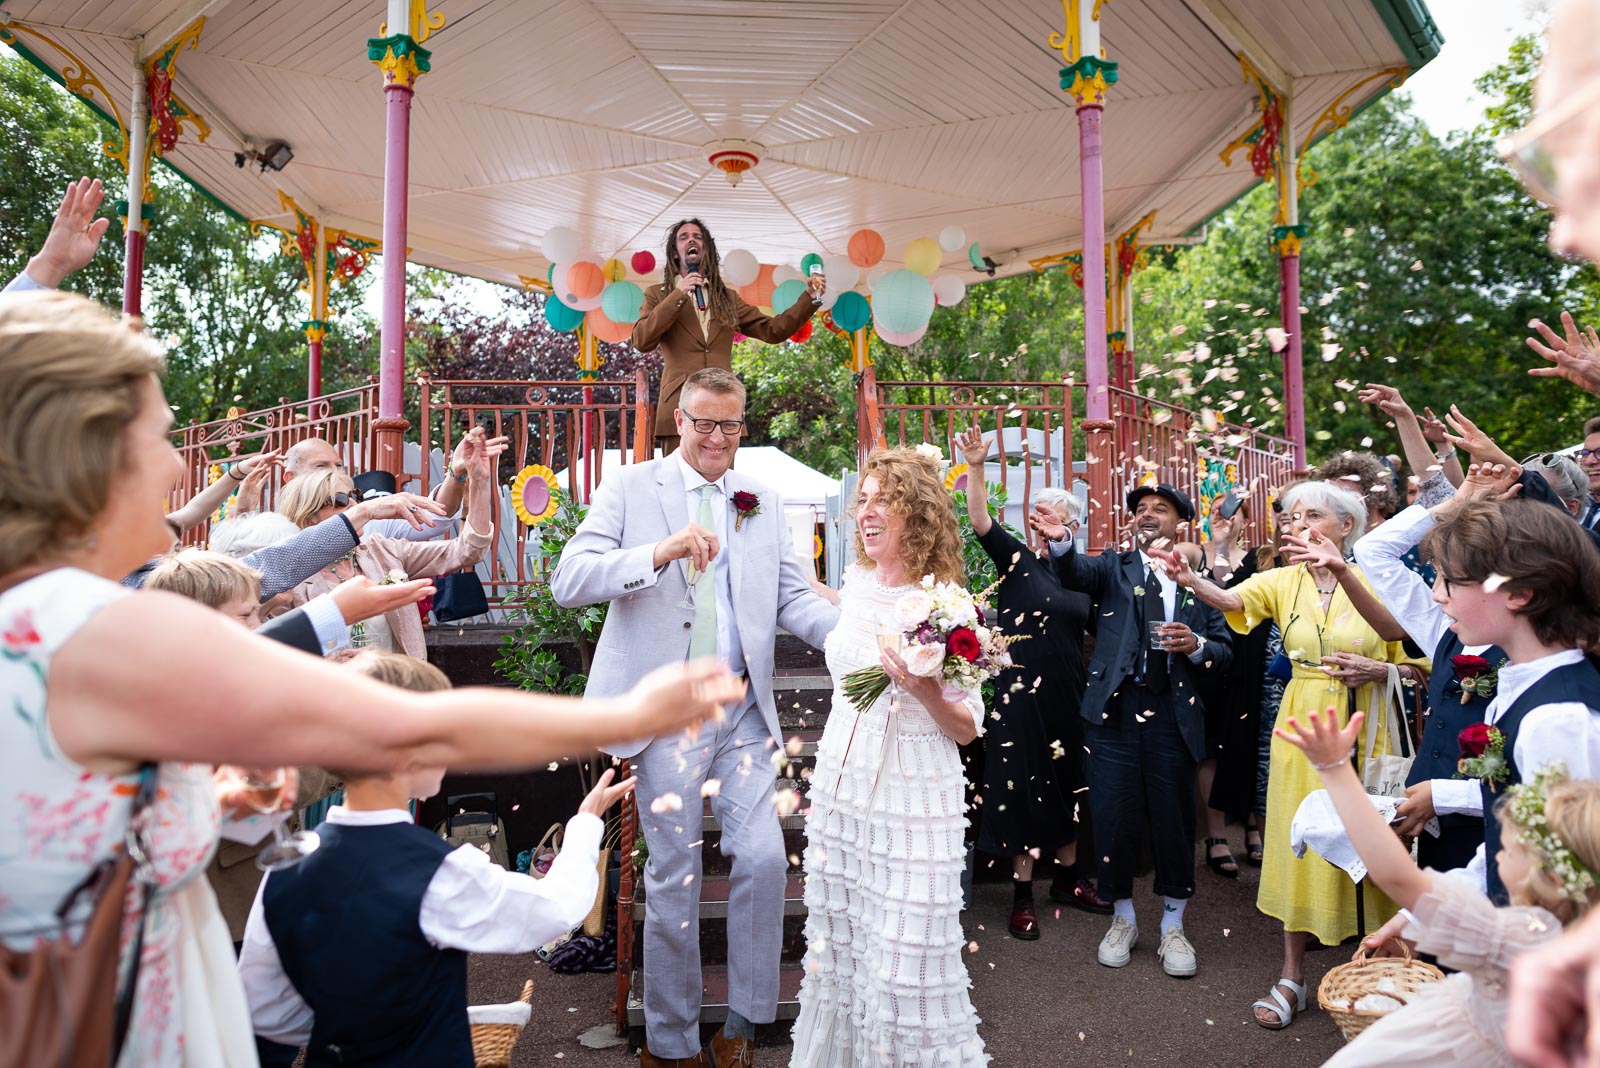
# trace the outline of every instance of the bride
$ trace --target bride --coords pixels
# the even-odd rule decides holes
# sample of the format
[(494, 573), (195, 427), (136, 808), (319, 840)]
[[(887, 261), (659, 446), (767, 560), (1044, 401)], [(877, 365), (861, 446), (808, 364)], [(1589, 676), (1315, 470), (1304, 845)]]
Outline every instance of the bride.
[[(790, 1068), (850, 1068), (864, 1066), (961, 1068), (988, 1064), (968, 991), (959, 914), (965, 851), (964, 773), (956, 747), (978, 737), (984, 712), (978, 691), (943, 691), (939, 680), (910, 675), (893, 648), (880, 651), (878, 635), (895, 631), (895, 603), (927, 574), (945, 582), (964, 582), (958, 529), (937, 463), (910, 448), (874, 451), (862, 473), (856, 509), (856, 563), (848, 570), (840, 595), (842, 618), (824, 646), (835, 693), (809, 790), (806, 861), (807, 955)], [(881, 662), (894, 685), (859, 715), (840, 688), (846, 673)]]

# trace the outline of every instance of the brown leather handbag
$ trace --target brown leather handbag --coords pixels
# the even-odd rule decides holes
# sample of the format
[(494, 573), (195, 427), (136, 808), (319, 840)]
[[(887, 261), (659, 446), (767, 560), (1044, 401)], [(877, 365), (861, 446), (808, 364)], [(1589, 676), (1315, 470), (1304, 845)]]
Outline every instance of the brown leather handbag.
[[(40, 932), (40, 943), (30, 952), (14, 952), (0, 944), (0, 1065), (34, 1068), (109, 1068), (117, 1062), (130, 1023), (150, 892), (153, 884), (144, 830), (144, 817), (155, 794), (156, 766), (150, 763), (141, 769), (139, 788), (132, 805), (124, 848), (116, 857), (101, 862), (57, 907), (57, 929)], [(137, 886), (138, 914), (126, 974), (119, 977), (119, 943), (129, 882)], [(68, 918), (81, 895), (94, 894), (95, 905), (76, 944), (67, 937)]]

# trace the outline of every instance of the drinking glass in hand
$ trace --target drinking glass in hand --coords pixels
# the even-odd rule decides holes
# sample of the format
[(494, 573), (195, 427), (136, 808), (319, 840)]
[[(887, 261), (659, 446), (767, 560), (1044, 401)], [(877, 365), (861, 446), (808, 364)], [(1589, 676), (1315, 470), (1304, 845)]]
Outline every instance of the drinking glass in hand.
[[(294, 866), (320, 846), (319, 836), (313, 831), (302, 830), (292, 833), (286, 832), (283, 820), (274, 820), (272, 825), (273, 843), (261, 851), (256, 858), (256, 866), (263, 871), (275, 871)], [(284, 768), (269, 769), (249, 769), (244, 772), (244, 781), (250, 792), (248, 802), (256, 811), (269, 816), (279, 811), (287, 776)]]
[(1167, 652), (1166, 639), (1160, 629), (1166, 626), (1167, 622), (1162, 620), (1148, 622), (1150, 648), (1155, 651)]

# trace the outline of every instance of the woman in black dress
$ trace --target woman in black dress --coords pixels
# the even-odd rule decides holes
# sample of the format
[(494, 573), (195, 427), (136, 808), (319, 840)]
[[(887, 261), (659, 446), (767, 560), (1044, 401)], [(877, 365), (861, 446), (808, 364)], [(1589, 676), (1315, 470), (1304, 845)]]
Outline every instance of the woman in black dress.
[[(1040, 937), (1032, 896), (1033, 858), (1054, 855), (1055, 865), (1050, 893), (1053, 900), (1103, 914), (1112, 911), (1076, 869), (1078, 808), (1083, 796), (1083, 734), (1079, 708), (1086, 681), (1083, 638), (1092, 610), (1088, 596), (1063, 589), (1052, 565), (989, 515), (983, 472), (988, 447), (976, 428), (957, 436), (956, 444), (971, 467), (966, 484), (967, 509), (976, 536), (993, 561), (1000, 579), (996, 599), (997, 625), (1006, 633), (1026, 636), (1010, 648), (1015, 667), (996, 678), (988, 732), (983, 788), (980, 792), (978, 850), (1012, 860), (1014, 903), (1009, 929), (1020, 940)], [(1079, 525), (1077, 501), (1063, 489), (1036, 491), (1032, 503), (1054, 509), (1071, 531)]]

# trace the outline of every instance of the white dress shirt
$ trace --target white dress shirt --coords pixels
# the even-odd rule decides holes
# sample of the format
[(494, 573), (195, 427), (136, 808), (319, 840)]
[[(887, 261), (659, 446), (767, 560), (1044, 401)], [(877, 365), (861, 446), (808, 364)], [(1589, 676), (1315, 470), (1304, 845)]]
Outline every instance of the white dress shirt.
[[(576, 928), (593, 907), (598, 887), (597, 865), (603, 825), (599, 817), (581, 812), (567, 823), (562, 848), (546, 874), (539, 879), (500, 868), (479, 849), (465, 844), (446, 856), (427, 887), (421, 904), (420, 927), (425, 939), (440, 949), (506, 954), (529, 952)], [(285, 974), (264, 917), (261, 896), (273, 875), (265, 876), (248, 917), (238, 966), (256, 1035), (290, 1047), (304, 1045), (310, 1036), (315, 1015)], [(354, 810), (336, 806), (329, 811), (328, 822), (340, 826), (371, 826), (413, 822), (406, 810)]]
[[(1411, 505), (1358, 540), (1354, 548), (1354, 556), (1376, 595), (1423, 653), (1431, 656), (1444, 636), (1450, 622), (1439, 605), (1433, 601), (1431, 588), (1417, 573), (1405, 565), (1402, 557), (1436, 525), (1433, 515), (1421, 505)], [(1431, 779), (1432, 799), (1436, 814), (1482, 815), (1481, 791), (1475, 779)], [(1479, 645), (1464, 647), (1465, 654), (1481, 655), (1489, 646)], [(1454, 670), (1448, 665), (1434, 664), (1433, 671)]]
[(36, 281), (24, 271), (14, 277), (0, 292), (11, 293), (43, 290), (47, 288)]

